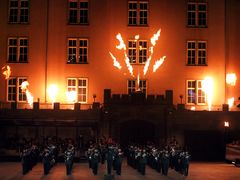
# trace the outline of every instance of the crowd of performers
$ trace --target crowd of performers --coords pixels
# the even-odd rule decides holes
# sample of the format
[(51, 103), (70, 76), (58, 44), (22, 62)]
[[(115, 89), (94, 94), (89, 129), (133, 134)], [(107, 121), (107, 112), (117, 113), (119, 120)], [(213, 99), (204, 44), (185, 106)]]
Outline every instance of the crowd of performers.
[(169, 168), (174, 169), (178, 172), (185, 176), (188, 176), (189, 163), (190, 159), (190, 154), (186, 151), (181, 150), (183, 149), (178, 149), (175, 147), (166, 146), (165, 148), (161, 149), (162, 148), (157, 148), (153, 145), (149, 145), (143, 148), (139, 146), (134, 146), (132, 145), (128, 147), (126, 155), (127, 157), (127, 164), (138, 170), (142, 175), (145, 175), (145, 169), (146, 165), (148, 165), (163, 175), (167, 176)]
[(118, 144), (113, 144), (103, 143), (99, 143), (101, 144), (97, 144), (90, 146), (90, 147), (86, 152), (86, 156), (88, 160), (89, 166), (89, 168), (91, 168), (94, 175), (97, 175), (98, 171), (98, 165), (99, 163), (104, 164), (106, 163), (107, 167), (107, 174), (111, 175), (112, 174), (112, 170), (115, 170), (117, 175), (121, 175), (121, 171), (122, 163), (124, 155), (123, 152)]
[[(106, 164), (106, 174), (111, 175), (115, 170), (117, 175), (121, 175), (122, 163), (125, 156), (128, 163), (127, 164), (135, 169), (144, 176), (146, 172), (145, 170), (147, 165), (154, 169), (163, 175), (167, 176), (169, 168), (173, 169), (185, 176), (187, 176), (189, 167), (190, 155), (188, 152), (183, 150), (177, 146), (171, 144), (162, 148), (158, 148), (152, 144), (150, 144), (143, 146), (138, 146), (135, 144), (131, 144), (123, 150), (122, 149), (119, 144), (105, 141), (107, 142), (100, 141), (99, 143), (92, 143), (86, 151), (85, 153), (89, 166), (89, 167), (94, 175), (98, 175), (98, 170), (99, 164)], [(42, 161), (43, 166), (44, 174), (47, 175), (51, 169), (58, 161), (59, 150), (58, 146), (54, 145), (51, 143), (47, 143), (42, 149), (33, 144), (31, 146), (27, 146), (23, 149), (21, 154), (22, 166), (22, 173), (25, 174), (30, 171), (37, 162)], [(71, 175), (73, 167), (75, 154), (75, 148), (71, 140), (63, 151), (64, 161), (66, 168), (66, 174)]]

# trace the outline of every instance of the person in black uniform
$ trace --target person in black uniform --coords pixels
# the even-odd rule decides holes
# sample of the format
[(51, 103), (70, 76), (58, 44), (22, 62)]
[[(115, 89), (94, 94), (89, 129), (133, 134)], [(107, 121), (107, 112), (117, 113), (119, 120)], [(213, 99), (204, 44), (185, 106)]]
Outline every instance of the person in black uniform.
[(169, 154), (167, 150), (166, 149), (163, 153), (162, 158), (162, 174), (166, 176), (168, 175), (169, 161)]
[(45, 147), (43, 154), (43, 163), (44, 173), (46, 176), (49, 172), (51, 168), (51, 155), (48, 149), (46, 148)]
[(119, 148), (117, 153), (116, 156), (115, 160), (116, 162), (116, 173), (119, 175), (121, 175), (121, 169), (123, 157), (123, 154), (120, 148)]
[(106, 156), (107, 162), (107, 173), (110, 174), (111, 174), (113, 163), (114, 157), (115, 159), (114, 151), (112, 146), (109, 146), (107, 152)]
[(66, 169), (66, 174), (69, 175), (71, 174), (73, 165), (74, 155), (74, 147), (71, 145), (70, 144), (64, 154)]
[(146, 151), (147, 150), (143, 149), (140, 156), (139, 157), (139, 172), (143, 175), (145, 175), (145, 169), (147, 162), (147, 156)]
[(91, 157), (91, 161), (92, 171), (94, 175), (97, 175), (98, 171), (98, 164), (100, 160), (100, 155), (98, 149), (94, 149), (94, 151)]

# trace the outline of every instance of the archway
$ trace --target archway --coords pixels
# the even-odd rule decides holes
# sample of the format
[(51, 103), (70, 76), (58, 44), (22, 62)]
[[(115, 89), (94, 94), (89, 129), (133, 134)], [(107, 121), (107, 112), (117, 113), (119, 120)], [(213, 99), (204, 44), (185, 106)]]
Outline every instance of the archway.
[(155, 127), (153, 123), (145, 121), (139, 120), (129, 120), (131, 121), (127, 121), (120, 124), (120, 143), (123, 145), (127, 145), (132, 142), (135, 143), (141, 144), (143, 145), (150, 141), (150, 142), (154, 142), (155, 140)]

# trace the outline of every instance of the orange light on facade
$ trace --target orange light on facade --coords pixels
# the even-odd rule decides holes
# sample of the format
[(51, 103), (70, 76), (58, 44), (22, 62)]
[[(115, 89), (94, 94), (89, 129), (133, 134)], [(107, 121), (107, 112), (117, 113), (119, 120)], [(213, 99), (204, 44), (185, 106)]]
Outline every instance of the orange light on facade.
[(229, 122), (227, 121), (224, 122), (224, 127), (229, 127)]
[(211, 111), (212, 104), (213, 94), (213, 79), (210, 77), (206, 77), (203, 81), (202, 88), (203, 90), (206, 94), (207, 102), (208, 106), (208, 110)]
[(58, 86), (54, 84), (51, 84), (48, 88), (48, 94), (50, 99), (52, 103), (56, 102), (56, 98), (58, 93)]
[(229, 97), (228, 102), (229, 108), (233, 107), (234, 101), (234, 97), (230, 98)]
[(2, 67), (3, 73), (2, 73), (5, 77), (5, 79), (8, 79), (9, 78), (11, 74), (11, 70), (10, 66), (6, 65), (7, 66)]
[(235, 73), (230, 73), (226, 75), (226, 83), (232, 86), (235, 86), (237, 78)]
[(27, 100), (28, 104), (32, 107), (33, 101), (33, 97), (29, 90), (28, 91), (29, 82), (28, 81), (24, 81), (23, 83), (22, 81), (21, 87), (22, 91), (26, 93)]
[(194, 107), (193, 105), (190, 109), (191, 111), (195, 111), (196, 109), (195, 105)]

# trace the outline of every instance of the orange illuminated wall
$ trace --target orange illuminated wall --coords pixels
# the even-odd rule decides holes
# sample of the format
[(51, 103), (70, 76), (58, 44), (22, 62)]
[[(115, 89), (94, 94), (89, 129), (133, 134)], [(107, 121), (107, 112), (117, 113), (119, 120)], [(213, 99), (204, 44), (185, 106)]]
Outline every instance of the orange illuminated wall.
[[(40, 0), (30, 1), (30, 21), (28, 25), (14, 24), (8, 24), (8, 0), (0, 1), (0, 11), (2, 19), (0, 23), (1, 30), (0, 35), (0, 66), (8, 64), (12, 67), (12, 76), (28, 76), (30, 85), (29, 88), (33, 95), (36, 102), (39, 97), (41, 102), (51, 102), (47, 94), (47, 88), (52, 84), (57, 84), (59, 90), (56, 98), (58, 102), (66, 103), (67, 78), (75, 77), (80, 78), (84, 77), (88, 79), (88, 98), (87, 103), (93, 103), (93, 94), (96, 94), (96, 101), (103, 102), (103, 89), (112, 89), (112, 93), (123, 94), (127, 94), (127, 80), (132, 78), (129, 74), (114, 67), (109, 51), (110, 51), (121, 61), (123, 57), (123, 52), (116, 49), (118, 42), (116, 35), (120, 32), (126, 44), (128, 40), (133, 39), (137, 34), (143, 39), (149, 41), (153, 34), (161, 28), (161, 34), (156, 44), (152, 58), (154, 60), (165, 55), (167, 57), (156, 73), (149, 72), (146, 76), (141, 75), (141, 78), (147, 80), (147, 94), (164, 94), (165, 90), (170, 89), (174, 91), (174, 104), (180, 103), (179, 95), (183, 95), (183, 103), (186, 103), (186, 81), (203, 79), (207, 76), (211, 76), (214, 81), (213, 105), (221, 107), (228, 95), (224, 92), (231, 92), (236, 98), (238, 95), (237, 89), (240, 86), (237, 80), (236, 90), (228, 90), (225, 86), (225, 76), (227, 72), (234, 71), (239, 77), (239, 69), (237, 65), (239, 54), (237, 43), (239, 39), (239, 24), (236, 23), (239, 10), (239, 1), (231, 1), (227, 9), (228, 14), (227, 19), (227, 50), (225, 42), (226, 41), (225, 32), (225, 0), (214, 0), (208, 1), (208, 28), (191, 28), (187, 27), (187, 5), (185, 0), (180, 1), (176, 0), (170, 2), (161, 0), (157, 1), (149, 0), (148, 26), (143, 27), (135, 26), (128, 26), (128, 5), (127, 0), (118, 1), (108, 0), (101, 1), (97, 0), (93, 0), (89, 1), (89, 25), (72, 25), (68, 24), (68, 4), (66, 0)], [(29, 37), (29, 63), (23, 64), (12, 64), (6, 63), (7, 57), (7, 38), (10, 36), (25, 36)], [(190, 40), (203, 40), (207, 41), (207, 66), (186, 66), (186, 42)], [(88, 64), (67, 64), (67, 56), (68, 38), (84, 38), (88, 39)], [(0, 101), (6, 102), (6, 82), (1, 75), (1, 84)], [(135, 72), (141, 71), (143, 65), (134, 65)], [(227, 52), (227, 61), (225, 61), (226, 57)]]

